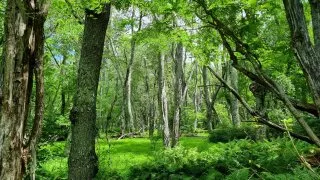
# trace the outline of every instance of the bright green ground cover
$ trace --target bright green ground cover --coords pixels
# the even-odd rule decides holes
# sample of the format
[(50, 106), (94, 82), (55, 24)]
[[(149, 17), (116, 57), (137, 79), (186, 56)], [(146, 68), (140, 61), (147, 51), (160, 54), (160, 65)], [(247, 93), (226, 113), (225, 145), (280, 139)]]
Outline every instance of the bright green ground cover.
[[(271, 142), (254, 142), (247, 140), (234, 141), (227, 143), (209, 143), (207, 137), (183, 137), (181, 140), (181, 147), (173, 150), (163, 152), (161, 143), (161, 139), (156, 138), (151, 141), (147, 138), (139, 138), (118, 140), (112, 139), (108, 143), (106, 139), (99, 139), (97, 143), (97, 153), (99, 157), (99, 174), (97, 179), (131, 179), (135, 177), (142, 179), (153, 177), (155, 179), (197, 179), (198, 176), (204, 179), (219, 179), (223, 178), (230, 179), (256, 179), (318, 179), (317, 175), (302, 167), (297, 154), (294, 150), (292, 143), (286, 139), (278, 139)], [(38, 169), (39, 179), (66, 179), (67, 175), (67, 157), (65, 151), (65, 142), (57, 142), (53, 144), (42, 145), (38, 154), (40, 168)], [(316, 150), (313, 146), (297, 141), (295, 144), (301, 154), (308, 154)]]

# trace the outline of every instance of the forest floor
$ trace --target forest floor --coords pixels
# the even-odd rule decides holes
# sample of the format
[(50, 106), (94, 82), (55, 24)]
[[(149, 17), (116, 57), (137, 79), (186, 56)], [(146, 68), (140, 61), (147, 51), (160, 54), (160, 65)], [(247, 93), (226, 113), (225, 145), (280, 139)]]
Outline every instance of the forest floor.
[[(99, 168), (102, 169), (106, 168), (109, 171), (119, 172), (121, 175), (126, 176), (131, 167), (139, 166), (140, 165), (154, 160), (154, 154), (158, 152), (161, 149), (163, 149), (162, 141), (158, 137), (151, 140), (148, 138), (129, 138), (117, 140), (118, 139), (110, 139), (102, 138), (97, 141), (97, 146), (96, 151), (99, 157)], [(46, 171), (44, 172), (38, 172), (41, 174), (45, 174), (50, 176), (54, 179), (62, 179), (67, 176), (67, 163), (66, 146), (66, 142), (57, 142), (43, 145), (42, 145), (40, 149), (40, 156), (45, 156), (45, 158), (40, 160), (41, 171)], [(193, 137), (182, 137), (180, 142), (181, 146), (188, 148), (196, 148), (200, 151), (208, 150), (212, 144), (208, 143), (208, 138), (206, 134), (202, 134), (201, 136)]]
[[(286, 140), (285, 144), (283, 139), (267, 142), (256, 143), (248, 140), (244, 140), (227, 143), (209, 143), (206, 135), (194, 137), (181, 137), (180, 146), (184, 149), (178, 149), (176, 153), (173, 151), (165, 155), (161, 154), (163, 148), (161, 138), (154, 138), (151, 140), (148, 138), (129, 138), (120, 140), (101, 138), (97, 141), (97, 146), (96, 150), (99, 157), (99, 170), (98, 179), (105, 179), (106, 176), (111, 177), (113, 173), (117, 177), (123, 177), (124, 180), (129, 176), (131, 169), (142, 167), (147, 164), (153, 164), (154, 167), (158, 163), (163, 163), (163, 167), (170, 163), (177, 164), (181, 163), (183, 168), (189, 163), (194, 163), (194, 158), (204, 157), (212, 160), (205, 160), (205, 162), (223, 162), (229, 166), (229, 171), (233, 171), (240, 167), (246, 170), (244, 176), (248, 178), (254, 175), (260, 179), (270, 179), (270, 177), (275, 177), (275, 179), (306, 179), (318, 179), (319, 175), (303, 167), (299, 161), (299, 158), (290, 142)], [(39, 168), (37, 172), (40, 179), (66, 179), (67, 175), (67, 163), (66, 142), (56, 142), (49, 144), (42, 144), (38, 153), (39, 159)], [(315, 147), (298, 141), (294, 146), (302, 153), (310, 153), (315, 151)], [(167, 165), (172, 169), (172, 172), (176, 171), (180, 166), (175, 166)], [(263, 177), (256, 172), (260, 170), (263, 171)], [(170, 156), (170, 158), (160, 157), (158, 156)]]

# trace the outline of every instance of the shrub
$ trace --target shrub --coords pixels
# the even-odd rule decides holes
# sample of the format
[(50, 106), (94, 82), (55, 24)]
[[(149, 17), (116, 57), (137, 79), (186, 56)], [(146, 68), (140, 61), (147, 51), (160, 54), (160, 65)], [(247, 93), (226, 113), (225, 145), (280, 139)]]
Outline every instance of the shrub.
[[(279, 139), (275, 139), (271, 142), (267, 141), (260, 141), (256, 142), (248, 140), (243, 140), (233, 141), (226, 143), (218, 143), (213, 145), (207, 151), (199, 152), (195, 149), (187, 149), (183, 147), (179, 147), (163, 151), (158, 154), (153, 162), (145, 164), (141, 166), (131, 168), (128, 179), (249, 179), (250, 177), (257, 178), (266, 177), (264, 178), (269, 179), (271, 174), (280, 177), (298, 177), (294, 170), (301, 167), (298, 156), (294, 150), (290, 141), (284, 138)], [(307, 153), (312, 147), (302, 142), (297, 141), (295, 145), (302, 154)], [(299, 176), (304, 178), (310, 176), (310, 174), (307, 170), (303, 170)]]
[(211, 142), (215, 142), (213, 143), (220, 142), (229, 142), (233, 140), (240, 139), (244, 139), (257, 140), (257, 135), (259, 127), (255, 126), (244, 126), (242, 127), (236, 127), (220, 128), (214, 129), (212, 133), (210, 133), (209, 140)]

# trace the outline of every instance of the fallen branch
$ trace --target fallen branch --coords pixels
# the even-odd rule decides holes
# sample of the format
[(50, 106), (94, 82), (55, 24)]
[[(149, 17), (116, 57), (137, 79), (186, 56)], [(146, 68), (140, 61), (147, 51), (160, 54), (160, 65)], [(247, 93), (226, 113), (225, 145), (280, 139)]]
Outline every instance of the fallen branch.
[(131, 137), (135, 135), (137, 135), (135, 136), (141, 135), (142, 128), (137, 132), (131, 132), (126, 134), (122, 134), (117, 140), (123, 139), (123, 138), (127, 137)]

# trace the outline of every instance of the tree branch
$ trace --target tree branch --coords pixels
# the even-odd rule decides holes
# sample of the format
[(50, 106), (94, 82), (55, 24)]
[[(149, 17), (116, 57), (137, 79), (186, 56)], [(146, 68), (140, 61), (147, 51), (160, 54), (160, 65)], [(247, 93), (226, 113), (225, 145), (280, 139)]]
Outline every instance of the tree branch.
[[(286, 128), (274, 123), (270, 121), (265, 117), (258, 112), (252, 109), (244, 99), (238, 94), (236, 90), (235, 90), (224, 80), (210, 67), (208, 65), (208, 68), (213, 75), (232, 93), (252, 116), (257, 118), (257, 122), (261, 123), (279, 131), (283, 132), (287, 132), (287, 130)], [(291, 131), (288, 131), (288, 132), (291, 136), (306, 142), (313, 144), (315, 144), (315, 142), (308, 137), (303, 135), (301, 135)]]

